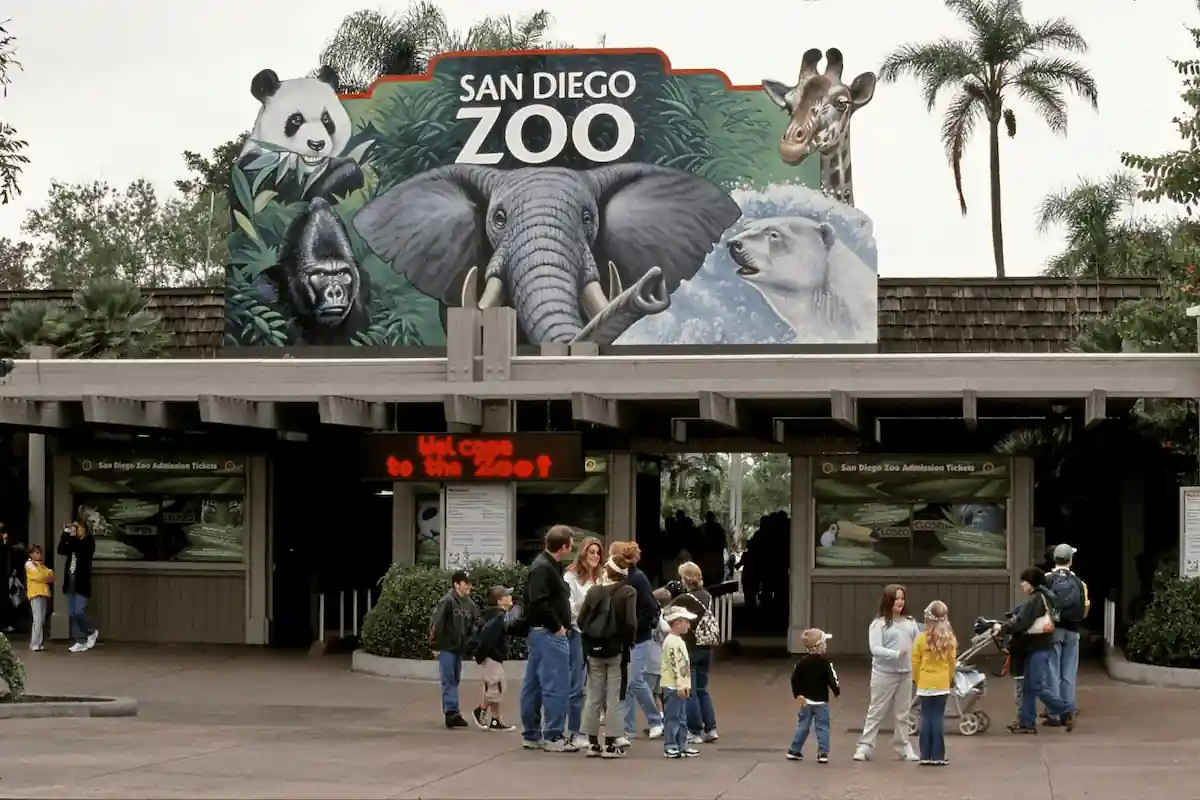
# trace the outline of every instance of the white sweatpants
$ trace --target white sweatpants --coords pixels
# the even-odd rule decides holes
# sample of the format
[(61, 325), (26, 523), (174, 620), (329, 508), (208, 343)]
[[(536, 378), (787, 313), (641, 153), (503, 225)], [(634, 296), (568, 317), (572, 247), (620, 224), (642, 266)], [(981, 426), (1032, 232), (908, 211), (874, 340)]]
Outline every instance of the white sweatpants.
[(872, 671), (870, 686), (870, 702), (862, 734), (857, 744), (860, 749), (873, 750), (880, 726), (890, 713), (894, 721), (893, 742), (898, 755), (904, 755), (909, 747), (908, 726), (912, 703), (912, 676), (911, 672), (899, 673), (888, 673)]

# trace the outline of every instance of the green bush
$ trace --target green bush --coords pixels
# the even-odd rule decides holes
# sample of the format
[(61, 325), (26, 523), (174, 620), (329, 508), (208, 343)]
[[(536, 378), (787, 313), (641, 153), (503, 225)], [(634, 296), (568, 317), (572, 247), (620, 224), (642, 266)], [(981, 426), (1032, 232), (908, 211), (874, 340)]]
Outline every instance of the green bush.
[[(385, 657), (430, 660), (434, 658), (429, 643), (429, 635), (431, 615), (438, 602), (451, 588), (452, 571), (424, 565), (404, 565), (394, 564), (384, 578), (379, 600), (365, 618), (360, 639), (363, 649), (370, 654)], [(474, 583), (472, 598), (482, 609), (486, 604), (486, 593), (493, 585), (504, 585), (519, 590), (524, 584), (527, 567), (521, 564), (503, 565), (480, 563), (469, 567)], [(510, 641), (510, 658), (525, 659), (525, 638), (512, 637)]]
[(1200, 579), (1180, 579), (1169, 566), (1160, 569), (1155, 577), (1153, 597), (1142, 619), (1130, 627), (1127, 637), (1126, 655), (1131, 661), (1167, 667), (1200, 668)]
[(0, 680), (7, 686), (7, 692), (0, 699), (7, 702), (17, 701), (24, 695), (26, 674), (24, 665), (16, 654), (6, 636), (0, 633)]

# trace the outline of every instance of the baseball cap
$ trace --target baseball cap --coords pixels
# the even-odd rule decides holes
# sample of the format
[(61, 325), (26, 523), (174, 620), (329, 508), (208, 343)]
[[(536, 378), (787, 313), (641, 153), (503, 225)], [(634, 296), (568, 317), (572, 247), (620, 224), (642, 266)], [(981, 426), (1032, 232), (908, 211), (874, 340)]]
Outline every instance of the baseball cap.
[(470, 573), (465, 570), (458, 570), (453, 573), (452, 578), (452, 583), (460, 583), (464, 582), (469, 583), (473, 583)]
[(662, 617), (664, 621), (671, 622), (677, 619), (695, 620), (697, 615), (680, 606), (671, 606), (664, 610)]
[(500, 585), (497, 585), (490, 588), (488, 593), (489, 601), (495, 603), (503, 597), (512, 596), (513, 592), (511, 588)]
[(1053, 557), (1055, 561), (1069, 561), (1078, 551), (1076, 547), (1064, 543), (1056, 546), (1053, 552)]

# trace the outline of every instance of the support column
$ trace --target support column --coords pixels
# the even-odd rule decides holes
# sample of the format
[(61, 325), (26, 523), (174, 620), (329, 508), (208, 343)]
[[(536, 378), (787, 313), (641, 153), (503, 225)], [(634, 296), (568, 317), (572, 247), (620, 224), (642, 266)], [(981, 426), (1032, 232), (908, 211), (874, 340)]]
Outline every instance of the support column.
[(631, 453), (609, 453), (607, 457), (607, 473), (608, 491), (606, 499), (606, 519), (605, 544), (606, 548), (614, 542), (634, 540), (636, 536), (637, 505), (636, 500), (636, 457)]
[[(39, 433), (28, 433), (27, 438), (27, 481), (28, 495), (27, 540), (28, 545), (38, 544), (42, 546), (47, 555), (48, 563), (53, 563), (53, 552), (57, 542), (50, 516), (50, 492), (48, 446), (46, 435)], [(53, 359), (55, 355), (55, 348), (43, 345), (30, 348), (29, 357), (34, 360)]]
[(814, 532), (814, 513), (810, 480), (812, 460), (807, 457), (793, 456), (791, 460), (791, 557), (789, 581), (790, 587), (790, 604), (788, 646), (790, 652), (801, 652), (800, 635), (811, 623), (811, 604), (812, 586), (811, 569), (815, 537)]
[(1025, 457), (1013, 458), (1013, 473), (1008, 518), (1009, 564), (1011, 595), (1010, 601), (1013, 606), (1025, 598), (1020, 586), (1020, 573), (1042, 555), (1032, 553), (1034, 498), (1034, 465), (1032, 459)]
[(246, 577), (246, 620), (245, 643), (251, 645), (265, 645), (269, 643), (270, 578), (273, 567), (269, 542), (269, 520), (268, 513), (272, 488), (270, 460), (264, 456), (254, 456), (247, 460), (246, 500), (244, 508), (248, 514), (243, 520), (245, 541)]
[[(50, 506), (52, 515), (46, 536), (46, 560), (52, 564), (59, 582), (66, 573), (66, 558), (57, 554), (56, 549), (62, 527), (70, 523), (74, 516), (69, 480), (71, 468), (71, 458), (68, 454), (56, 453), (49, 458), (51, 495)], [(52, 597), (52, 612), (50, 616), (48, 631), (50, 639), (55, 641), (66, 640), (69, 635), (68, 611), (66, 598), (61, 591), (61, 583), (56, 583)]]
[[(1142, 589), (1136, 559), (1145, 550), (1145, 480), (1142, 471), (1134, 470), (1122, 473), (1120, 488), (1120, 523), (1121, 539), (1120, 556), (1122, 564), (1119, 601), (1117, 612), (1118, 623), (1130, 619), (1130, 608), (1133, 601), (1140, 596)], [(1100, 602), (1093, 596), (1093, 608)]]
[(415, 493), (411, 485), (404, 483), (393, 483), (392, 524), (392, 564), (410, 565), (415, 563), (416, 551), (416, 508)]

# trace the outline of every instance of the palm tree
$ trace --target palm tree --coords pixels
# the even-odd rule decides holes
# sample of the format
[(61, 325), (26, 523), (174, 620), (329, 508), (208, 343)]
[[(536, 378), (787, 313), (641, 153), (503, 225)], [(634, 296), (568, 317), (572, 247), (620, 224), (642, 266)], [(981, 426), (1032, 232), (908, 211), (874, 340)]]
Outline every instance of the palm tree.
[(1076, 94), (1098, 109), (1098, 91), (1093, 77), (1081, 63), (1047, 52), (1055, 50), (1084, 54), (1089, 46), (1076, 28), (1064, 18), (1032, 23), (1025, 18), (1022, 0), (944, 0), (946, 6), (968, 25), (970, 36), (962, 40), (946, 38), (928, 44), (906, 44), (887, 57), (879, 72), (883, 82), (893, 82), (906, 73), (919, 80), (928, 111), (932, 112), (943, 89), (956, 91), (944, 115), (941, 137), (951, 165), (963, 215), (968, 211), (962, 188), (961, 162), (964, 150), (981, 116), (989, 126), (992, 232), (994, 256), (998, 278), (1005, 275), (1001, 202), (999, 128), (1003, 119), (1009, 138), (1016, 136), (1016, 113), (1005, 102), (1012, 93), (1027, 101), (1053, 132), (1065, 134), (1068, 120), (1066, 92)]
[(378, 76), (422, 74), (436, 55), (446, 52), (550, 49), (566, 46), (546, 39), (552, 20), (550, 12), (542, 10), (519, 17), (507, 15), (486, 18), (463, 31), (454, 30), (449, 27), (443, 10), (434, 3), (420, 0), (401, 13), (389, 14), (375, 10), (364, 10), (348, 15), (325, 46), (320, 57), (321, 63), (335, 69), (342, 84), (339, 90), (344, 93), (365, 91)]
[(1122, 241), (1130, 237), (1123, 236), (1123, 226), (1119, 221), (1121, 213), (1131, 206), (1140, 187), (1140, 181), (1132, 173), (1118, 172), (1098, 181), (1083, 179), (1074, 187), (1047, 194), (1035, 215), (1039, 233), (1044, 233), (1056, 226), (1062, 226), (1067, 232), (1067, 248), (1048, 262), (1045, 274), (1057, 277), (1112, 277), (1126, 273), (1118, 262), (1126, 249), (1121, 247)]
[(661, 468), (662, 484), (661, 495), (664, 512), (670, 505), (682, 503), (688, 506), (694, 503), (701, 519), (710, 510), (713, 500), (723, 496), (723, 484), (726, 471), (724, 458), (720, 454), (704, 453), (682, 453), (664, 456)]

